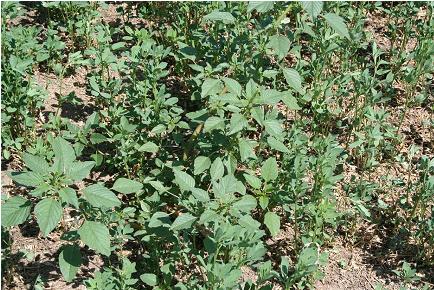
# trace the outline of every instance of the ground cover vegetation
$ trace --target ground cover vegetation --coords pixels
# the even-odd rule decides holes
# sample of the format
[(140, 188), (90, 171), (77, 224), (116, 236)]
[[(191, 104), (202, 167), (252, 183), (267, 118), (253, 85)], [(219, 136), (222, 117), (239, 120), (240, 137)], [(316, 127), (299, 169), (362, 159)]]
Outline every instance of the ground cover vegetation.
[[(432, 289), (434, 281), (434, 142), (433, 93), (434, 35), (433, 2), (202, 2), (129, 3), (77, 2), (1, 3), (1, 26), (2, 286), (6, 289), (65, 289), (81, 287), (98, 289)], [(362, 264), (371, 265), (379, 279), (357, 286), (345, 285), (345, 278), (338, 277), (336, 287), (329, 280), (331, 265), (340, 265), (338, 271), (351, 268), (347, 260), (334, 258), (338, 245), (352, 256), (359, 250), (367, 255)]]

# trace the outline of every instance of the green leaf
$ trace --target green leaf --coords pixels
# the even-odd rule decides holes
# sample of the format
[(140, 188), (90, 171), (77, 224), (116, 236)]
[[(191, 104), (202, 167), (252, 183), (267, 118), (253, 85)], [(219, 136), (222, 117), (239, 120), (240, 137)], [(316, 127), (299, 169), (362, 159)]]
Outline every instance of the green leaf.
[(291, 110), (300, 110), (301, 108), (298, 104), (297, 99), (289, 93), (285, 93), (281, 94), (281, 99), (286, 106)]
[(143, 282), (149, 286), (151, 286), (152, 287), (157, 285), (157, 276), (154, 274), (150, 273), (146, 273), (139, 276), (142, 281)]
[(148, 142), (144, 144), (140, 147), (139, 147), (138, 151), (141, 152), (145, 152), (154, 153), (158, 152), (159, 148), (155, 143), (148, 141), (150, 142)]
[(119, 42), (112, 44), (111, 49), (114, 50), (118, 50), (125, 47), (126, 43), (124, 42)]
[(8, 227), (17, 225), (21, 224), (26, 221), (30, 213), (31, 207), (31, 202), (24, 198), (20, 196), (13, 196), (8, 199), (1, 207), (1, 225), (4, 227)]
[(183, 213), (177, 217), (171, 226), (171, 229), (175, 231), (177, 231), (190, 228), (195, 220), (198, 218), (196, 217), (195, 217), (188, 213)]
[(149, 221), (148, 226), (148, 227), (153, 228), (161, 227), (162, 226), (166, 226), (170, 225), (170, 219), (168, 214), (164, 212), (157, 212), (153, 214)]
[(174, 169), (175, 180), (174, 180), (176, 184), (178, 184), (182, 192), (183, 191), (187, 191), (193, 189), (195, 186), (195, 181), (193, 177), (186, 173), (177, 169)]
[(243, 195), (241, 199), (236, 202), (232, 205), (233, 208), (243, 212), (249, 212), (255, 208), (256, 208), (257, 203), (256, 198), (251, 195)]
[(275, 55), (277, 55), (278, 59), (280, 60), (284, 58), (288, 53), (290, 48), (291, 43), (288, 37), (280, 35), (275, 35), (271, 37), (269, 43), (268, 41), (267, 48), (268, 48), (272, 49)]
[(302, 82), (301, 77), (297, 71), (293, 69), (289, 68), (284, 68), (283, 71), (284, 76), (287, 83), (287, 84), (298, 92), (301, 92), (302, 88)]
[(288, 148), (286, 147), (284, 143), (271, 136), (270, 135), (267, 139), (267, 143), (269, 144), (271, 148), (284, 153), (288, 153), (290, 152)]
[(210, 157), (202, 156), (198, 156), (194, 161), (194, 175), (197, 175), (203, 172), (208, 169), (211, 165), (211, 160), (208, 158)]
[(166, 192), (169, 188), (164, 186), (163, 183), (157, 180), (152, 180), (147, 182), (158, 191), (161, 193)]
[(76, 158), (74, 149), (73, 148), (69, 142), (60, 137), (56, 137), (53, 142), (52, 145), (54, 153), (58, 163), (58, 169), (63, 172), (66, 172), (66, 169), (70, 168), (70, 167), (72, 163), (75, 159)]
[(249, 140), (243, 139), (239, 139), (239, 146), (241, 161), (244, 162), (249, 159), (252, 158), (252, 159), (256, 159), (256, 156), (254, 152), (254, 146), (253, 146), (251, 141)]
[(48, 173), (49, 171), (49, 165), (45, 159), (41, 157), (32, 155), (24, 152), (23, 156), (23, 160), (27, 167), (31, 170), (39, 174), (43, 175)]
[(158, 134), (162, 133), (166, 130), (166, 126), (164, 124), (160, 124), (156, 126), (151, 130), (152, 135), (153, 134)]
[(196, 188), (195, 188), (191, 190), (194, 197), (198, 200), (202, 202), (206, 202), (210, 201), (208, 192), (202, 189)]
[(276, 179), (278, 174), (278, 166), (275, 157), (269, 157), (264, 163), (261, 169), (261, 174), (263, 178), (266, 182)]
[(270, 232), (273, 237), (277, 235), (279, 233), (280, 229), (280, 218), (276, 213), (272, 212), (267, 212), (264, 217), (264, 223)]
[(44, 179), (38, 174), (30, 171), (31, 172), (14, 172), (10, 173), (10, 176), (12, 180), (19, 184), (30, 187), (36, 187), (44, 183)]
[(112, 188), (112, 190), (125, 194), (135, 193), (139, 191), (143, 188), (143, 184), (139, 182), (125, 178), (118, 178), (115, 182)]
[(80, 237), (84, 244), (85, 244), (89, 247), (97, 252), (102, 254), (106, 256), (110, 256), (110, 237), (108, 228), (103, 224), (99, 222), (92, 221), (86, 220), (83, 224), (78, 231)]
[(213, 116), (211, 117), (210, 117), (205, 121), (204, 128), (204, 132), (209, 132), (215, 129), (223, 129), (224, 127), (224, 121), (222, 118)]
[(98, 112), (95, 111), (88, 117), (85, 123), (84, 128), (86, 131), (91, 129), (91, 128), (99, 123), (99, 117)]
[(280, 137), (282, 134), (283, 130), (281, 125), (278, 120), (272, 119), (268, 120), (266, 120), (263, 122), (266, 132), (271, 135), (274, 136)]
[(240, 131), (248, 125), (246, 118), (241, 114), (237, 113), (236, 113), (232, 115), (230, 122), (230, 130), (227, 135), (231, 135), (236, 133)]
[(312, 19), (315, 19), (321, 12), (323, 8), (323, 2), (321, 1), (300, 1), (300, 3), (303, 9), (310, 15)]
[(238, 224), (248, 229), (253, 232), (256, 231), (260, 231), (259, 227), (260, 229), (261, 224), (250, 216), (251, 215), (244, 215), (239, 219)]
[(62, 201), (71, 205), (78, 209), (79, 208), (78, 199), (76, 193), (76, 192), (74, 189), (67, 187), (59, 190), (59, 195)]
[(95, 165), (95, 161), (87, 161), (83, 162), (73, 162), (73, 163), (70, 170), (68, 174), (69, 177), (75, 181), (80, 181), (89, 176), (92, 169)]
[(56, 227), (59, 222), (61, 218), (63, 213), (63, 209), (61, 205), (58, 201), (51, 198), (45, 198), (37, 203), (34, 210), (37, 222), (43, 235), (46, 236)]
[(216, 94), (220, 92), (222, 88), (222, 85), (220, 80), (216, 79), (212, 79), (208, 78), (203, 82), (201, 89), (201, 97), (203, 98), (207, 96)]
[(241, 96), (242, 91), (242, 87), (239, 83), (239, 82), (231, 78), (223, 77), (223, 81), (224, 81), (226, 88), (227, 86), (228, 91), (236, 95), (237, 96)]
[(212, 164), (210, 170), (211, 179), (214, 181), (218, 180), (222, 178), (224, 174), (224, 166), (222, 161), (220, 157), (217, 157)]
[(244, 177), (249, 185), (256, 189), (260, 189), (261, 185), (262, 185), (261, 181), (258, 177), (248, 174), (243, 174)]
[(74, 279), (79, 268), (82, 263), (82, 259), (80, 249), (75, 245), (66, 245), (63, 249), (59, 255), (59, 264), (60, 270), (66, 282), (70, 282)]
[(273, 7), (274, 5), (273, 1), (249, 1), (249, 2), (247, 10), (249, 13), (255, 10), (259, 13), (262, 13), (270, 11)]
[(203, 17), (204, 22), (205, 21), (209, 21), (213, 22), (218, 21), (223, 21), (223, 23), (228, 24), (235, 22), (235, 19), (232, 14), (228, 12), (214, 11)]
[(100, 133), (92, 133), (90, 137), (90, 140), (92, 144), (99, 144), (104, 142), (107, 141), (107, 137)]
[(85, 188), (83, 191), (84, 196), (88, 202), (92, 205), (96, 207), (103, 208), (109, 208), (121, 205), (121, 202), (113, 192), (100, 184), (94, 184)]
[(332, 28), (333, 30), (341, 36), (350, 39), (350, 37), (347, 26), (345, 23), (343, 18), (338, 15), (334, 13), (327, 13), (324, 17), (327, 22)]
[(369, 219), (371, 218), (371, 214), (369, 210), (360, 202), (357, 202), (356, 205), (356, 207), (363, 216), (364, 218)]

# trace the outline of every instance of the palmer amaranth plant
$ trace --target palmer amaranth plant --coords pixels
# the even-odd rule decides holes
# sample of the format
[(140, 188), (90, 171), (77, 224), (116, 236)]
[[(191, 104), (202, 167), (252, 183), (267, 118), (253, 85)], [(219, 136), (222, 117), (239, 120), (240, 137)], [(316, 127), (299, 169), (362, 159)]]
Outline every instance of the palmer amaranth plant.
[(7, 289), (70, 289), (78, 287), (104, 289), (429, 289), (434, 286), (434, 100), (433, 95), (434, 35), (433, 2), (214, 2), (204, 3), (182, 2), (57, 2), (1, 2), (1, 86), (2, 197), (1, 214), (2, 236), (2, 288)]

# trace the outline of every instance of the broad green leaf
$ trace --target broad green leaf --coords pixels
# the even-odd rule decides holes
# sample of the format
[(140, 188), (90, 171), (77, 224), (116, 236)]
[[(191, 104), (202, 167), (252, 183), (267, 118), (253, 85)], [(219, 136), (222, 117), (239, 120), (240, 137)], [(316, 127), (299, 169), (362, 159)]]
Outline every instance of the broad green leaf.
[(78, 270), (82, 263), (82, 259), (80, 249), (75, 245), (66, 245), (63, 249), (59, 255), (59, 267), (62, 274), (66, 282), (70, 282), (74, 279)]
[(269, 201), (269, 197), (267, 196), (261, 195), (259, 198), (259, 203), (260, 207), (264, 210), (268, 207)]
[(135, 193), (139, 191), (143, 188), (143, 184), (139, 182), (125, 178), (118, 178), (115, 182), (112, 188), (112, 190), (114, 190), (121, 193), (127, 194), (131, 193)]
[(332, 28), (333, 30), (341, 36), (350, 39), (350, 37), (347, 26), (345, 23), (343, 18), (338, 15), (334, 13), (327, 13), (324, 17), (327, 22)]
[(236, 202), (232, 205), (233, 208), (243, 212), (249, 212), (255, 208), (256, 208), (257, 203), (256, 198), (250, 195), (245, 195), (241, 197), (241, 199)]
[(208, 223), (212, 221), (216, 221), (219, 217), (219, 216), (215, 211), (208, 209), (206, 209), (201, 215), (199, 221), (200, 224), (204, 224)]
[(242, 226), (252, 231), (258, 231), (261, 225), (261, 223), (252, 218), (250, 215), (244, 215), (239, 219), (238, 223)]
[(35, 216), (40, 229), (44, 236), (46, 236), (56, 227), (59, 222), (61, 218), (63, 213), (63, 209), (58, 201), (51, 198), (45, 198), (37, 203), (34, 210)]
[(42, 197), (43, 194), (51, 189), (51, 186), (46, 183), (43, 183), (41, 184), (31, 191), (30, 190), (29, 195), (31, 195), (35, 197)]
[(113, 44), (112, 43), (111, 49), (115, 51), (116, 50), (118, 50), (125, 47), (126, 43), (124, 42), (118, 42)]
[(223, 23), (228, 24), (235, 22), (235, 19), (232, 14), (228, 12), (214, 11), (203, 17), (204, 22), (205, 21), (212, 21), (210, 22), (219, 21), (223, 21)]
[(26, 165), (28, 168), (36, 173), (41, 174), (43, 175), (48, 173), (49, 171), (49, 166), (47, 162), (44, 158), (26, 153), (24, 153), (23, 156), (23, 160)]
[(227, 135), (231, 135), (236, 133), (240, 131), (248, 125), (246, 118), (241, 114), (236, 113), (232, 115), (230, 122), (230, 130)]
[(90, 248), (106, 256), (110, 256), (110, 236), (108, 228), (103, 224), (99, 222), (92, 221), (86, 220), (83, 224), (78, 231), (79, 235), (84, 244), (85, 244)]
[(276, 213), (272, 212), (267, 212), (264, 217), (264, 223), (270, 232), (273, 237), (277, 235), (279, 233), (280, 229), (280, 218)]
[(178, 41), (177, 43), (179, 47), (179, 52), (186, 58), (194, 62), (196, 60), (197, 54), (197, 50), (193, 47), (189, 46), (186, 44)]
[(249, 185), (256, 189), (260, 189), (261, 185), (262, 185), (261, 181), (258, 177), (248, 174), (243, 174), (244, 177)]
[(70, 170), (68, 174), (69, 177), (75, 181), (80, 181), (89, 176), (92, 169), (95, 165), (95, 161), (86, 161), (84, 162), (73, 162)]
[(270, 135), (267, 139), (267, 143), (269, 144), (271, 148), (279, 151), (284, 153), (288, 153), (290, 152), (288, 148), (284, 145), (284, 143), (271, 136)]
[(357, 140), (356, 141), (349, 144), (349, 148), (351, 149), (361, 146), (364, 142), (365, 144), (365, 140), (361, 139)]
[(99, 117), (98, 112), (95, 111), (88, 117), (84, 126), (84, 129), (87, 130), (91, 129), (91, 128), (99, 123)]
[(371, 218), (371, 214), (369, 210), (360, 202), (357, 202), (356, 205), (356, 207), (363, 216), (364, 218), (369, 219)]
[(269, 119), (271, 120), (266, 120), (263, 122), (266, 132), (271, 135), (274, 136), (280, 137), (281, 136), (283, 131), (282, 126), (279, 122), (280, 121), (273, 119)]
[(198, 200), (202, 202), (208, 202), (209, 200), (209, 196), (208, 192), (202, 189), (198, 188), (195, 188), (191, 190), (194, 197)]
[(254, 101), (258, 95), (257, 93), (258, 91), (258, 86), (253, 79), (249, 79), (249, 80), (246, 85), (245, 90), (245, 97), (251, 102), (255, 103)]
[(275, 106), (281, 99), (282, 92), (278, 91), (274, 89), (263, 89), (261, 93), (260, 103), (263, 104), (272, 105), (270, 106)]
[(83, 191), (84, 196), (88, 202), (92, 205), (96, 207), (105, 208), (109, 208), (121, 205), (120, 201), (117, 197), (112, 191), (100, 184), (94, 184), (85, 188)]
[(224, 166), (222, 161), (220, 157), (217, 157), (213, 162), (211, 166), (210, 171), (211, 179), (214, 181), (218, 180), (222, 178), (224, 174)]
[(30, 213), (31, 207), (31, 202), (24, 198), (20, 196), (13, 196), (8, 199), (1, 207), (1, 225), (4, 227), (8, 227), (17, 225), (21, 224), (26, 221)]
[(178, 184), (182, 192), (183, 191), (187, 191), (193, 189), (195, 186), (195, 181), (193, 177), (186, 173), (177, 169), (174, 170), (175, 179), (175, 183)]
[[(238, 166), (238, 161), (236, 157), (232, 154), (229, 154), (224, 162), (225, 165), (228, 173), (229, 174), (233, 175), (234, 174), (236, 169)], [(251, 146), (255, 146), (257, 142), (249, 140), (250, 143), (254, 145)], [(256, 156), (255, 157), (256, 159)]]
[(224, 77), (223, 80), (229, 92), (233, 93), (237, 96), (241, 96), (242, 91), (242, 87), (239, 83), (239, 82), (231, 78)]
[(195, 217), (188, 213), (183, 213), (177, 217), (171, 226), (171, 229), (175, 231), (186, 229), (190, 228), (195, 220), (198, 218), (196, 217)]
[(249, 13), (255, 10), (259, 13), (262, 13), (270, 11), (273, 7), (274, 5), (273, 1), (249, 1), (249, 2), (247, 10)]
[(140, 276), (141, 281), (148, 285), (152, 287), (157, 285), (157, 276), (154, 274), (150, 273), (146, 273), (141, 275)]
[(148, 182), (149, 184), (161, 193), (164, 192), (166, 192), (169, 188), (164, 186), (160, 181), (156, 180), (152, 180)]
[(166, 126), (164, 124), (160, 124), (156, 126), (151, 130), (152, 135), (153, 134), (158, 134), (162, 133), (166, 130)]
[(289, 68), (284, 68), (283, 71), (284, 76), (287, 83), (287, 84), (298, 92), (300, 92), (302, 88), (302, 81), (301, 77), (297, 71), (293, 69)]
[(207, 97), (207, 96), (216, 94), (220, 92), (222, 88), (222, 84), (220, 80), (216, 79), (211, 79), (207, 78), (203, 83), (201, 89), (201, 96), (202, 98)]
[(323, 6), (323, 2), (321, 1), (300, 1), (300, 3), (303, 9), (310, 15), (312, 19), (314, 19), (321, 13)]
[(162, 226), (166, 226), (166, 227), (170, 225), (170, 219), (168, 214), (164, 212), (157, 212), (153, 214), (149, 221), (148, 226), (148, 227), (153, 228), (161, 227)]
[(32, 187), (36, 187), (44, 183), (44, 179), (38, 174), (34, 172), (30, 171), (28, 172), (11, 172), (10, 175), (11, 179), (17, 183), (25, 186)]
[(76, 192), (74, 189), (67, 187), (59, 190), (59, 195), (62, 201), (71, 205), (78, 209), (79, 206), (77, 197)]
[(301, 108), (298, 104), (297, 99), (293, 96), (288, 93), (284, 93), (282, 94), (281, 95), (281, 99), (286, 106), (291, 110), (300, 110)]
[(275, 157), (271, 157), (267, 159), (262, 166), (261, 170), (261, 174), (263, 178), (266, 182), (276, 179), (278, 174), (278, 166)]
[(69, 142), (60, 137), (56, 137), (53, 142), (52, 145), (55, 156), (57, 158), (58, 164), (58, 169), (64, 172), (70, 167), (72, 163), (75, 159), (76, 158), (74, 149), (73, 148)]
[(273, 50), (274, 54), (277, 55), (278, 59), (280, 60), (284, 58), (288, 53), (290, 48), (291, 43), (288, 37), (281, 35), (275, 35), (271, 37), (269, 43), (268, 41), (267, 47)]
[(205, 121), (204, 128), (204, 132), (209, 132), (215, 129), (223, 129), (224, 127), (224, 121), (222, 118), (213, 116), (211, 117), (210, 117)]
[(251, 141), (249, 140), (243, 139), (239, 139), (239, 146), (241, 161), (244, 162), (249, 159), (252, 158), (252, 159), (256, 159), (256, 156), (254, 152), (254, 146), (253, 146)]
[(203, 172), (209, 168), (211, 164), (211, 159), (210, 161), (209, 157), (203, 156), (199, 156), (195, 158), (194, 163), (194, 175), (197, 175)]
[(263, 106), (259, 107), (255, 107), (251, 109), (251, 115), (259, 125), (264, 126), (263, 121), (264, 123), (265, 114)]
[(148, 142), (144, 144), (140, 147), (139, 147), (138, 151), (141, 152), (145, 152), (154, 153), (158, 152), (159, 148), (155, 143), (148, 141), (150, 142)]
[(92, 133), (90, 137), (90, 140), (92, 144), (99, 144), (104, 142), (107, 141), (107, 137), (102, 134), (98, 133)]

